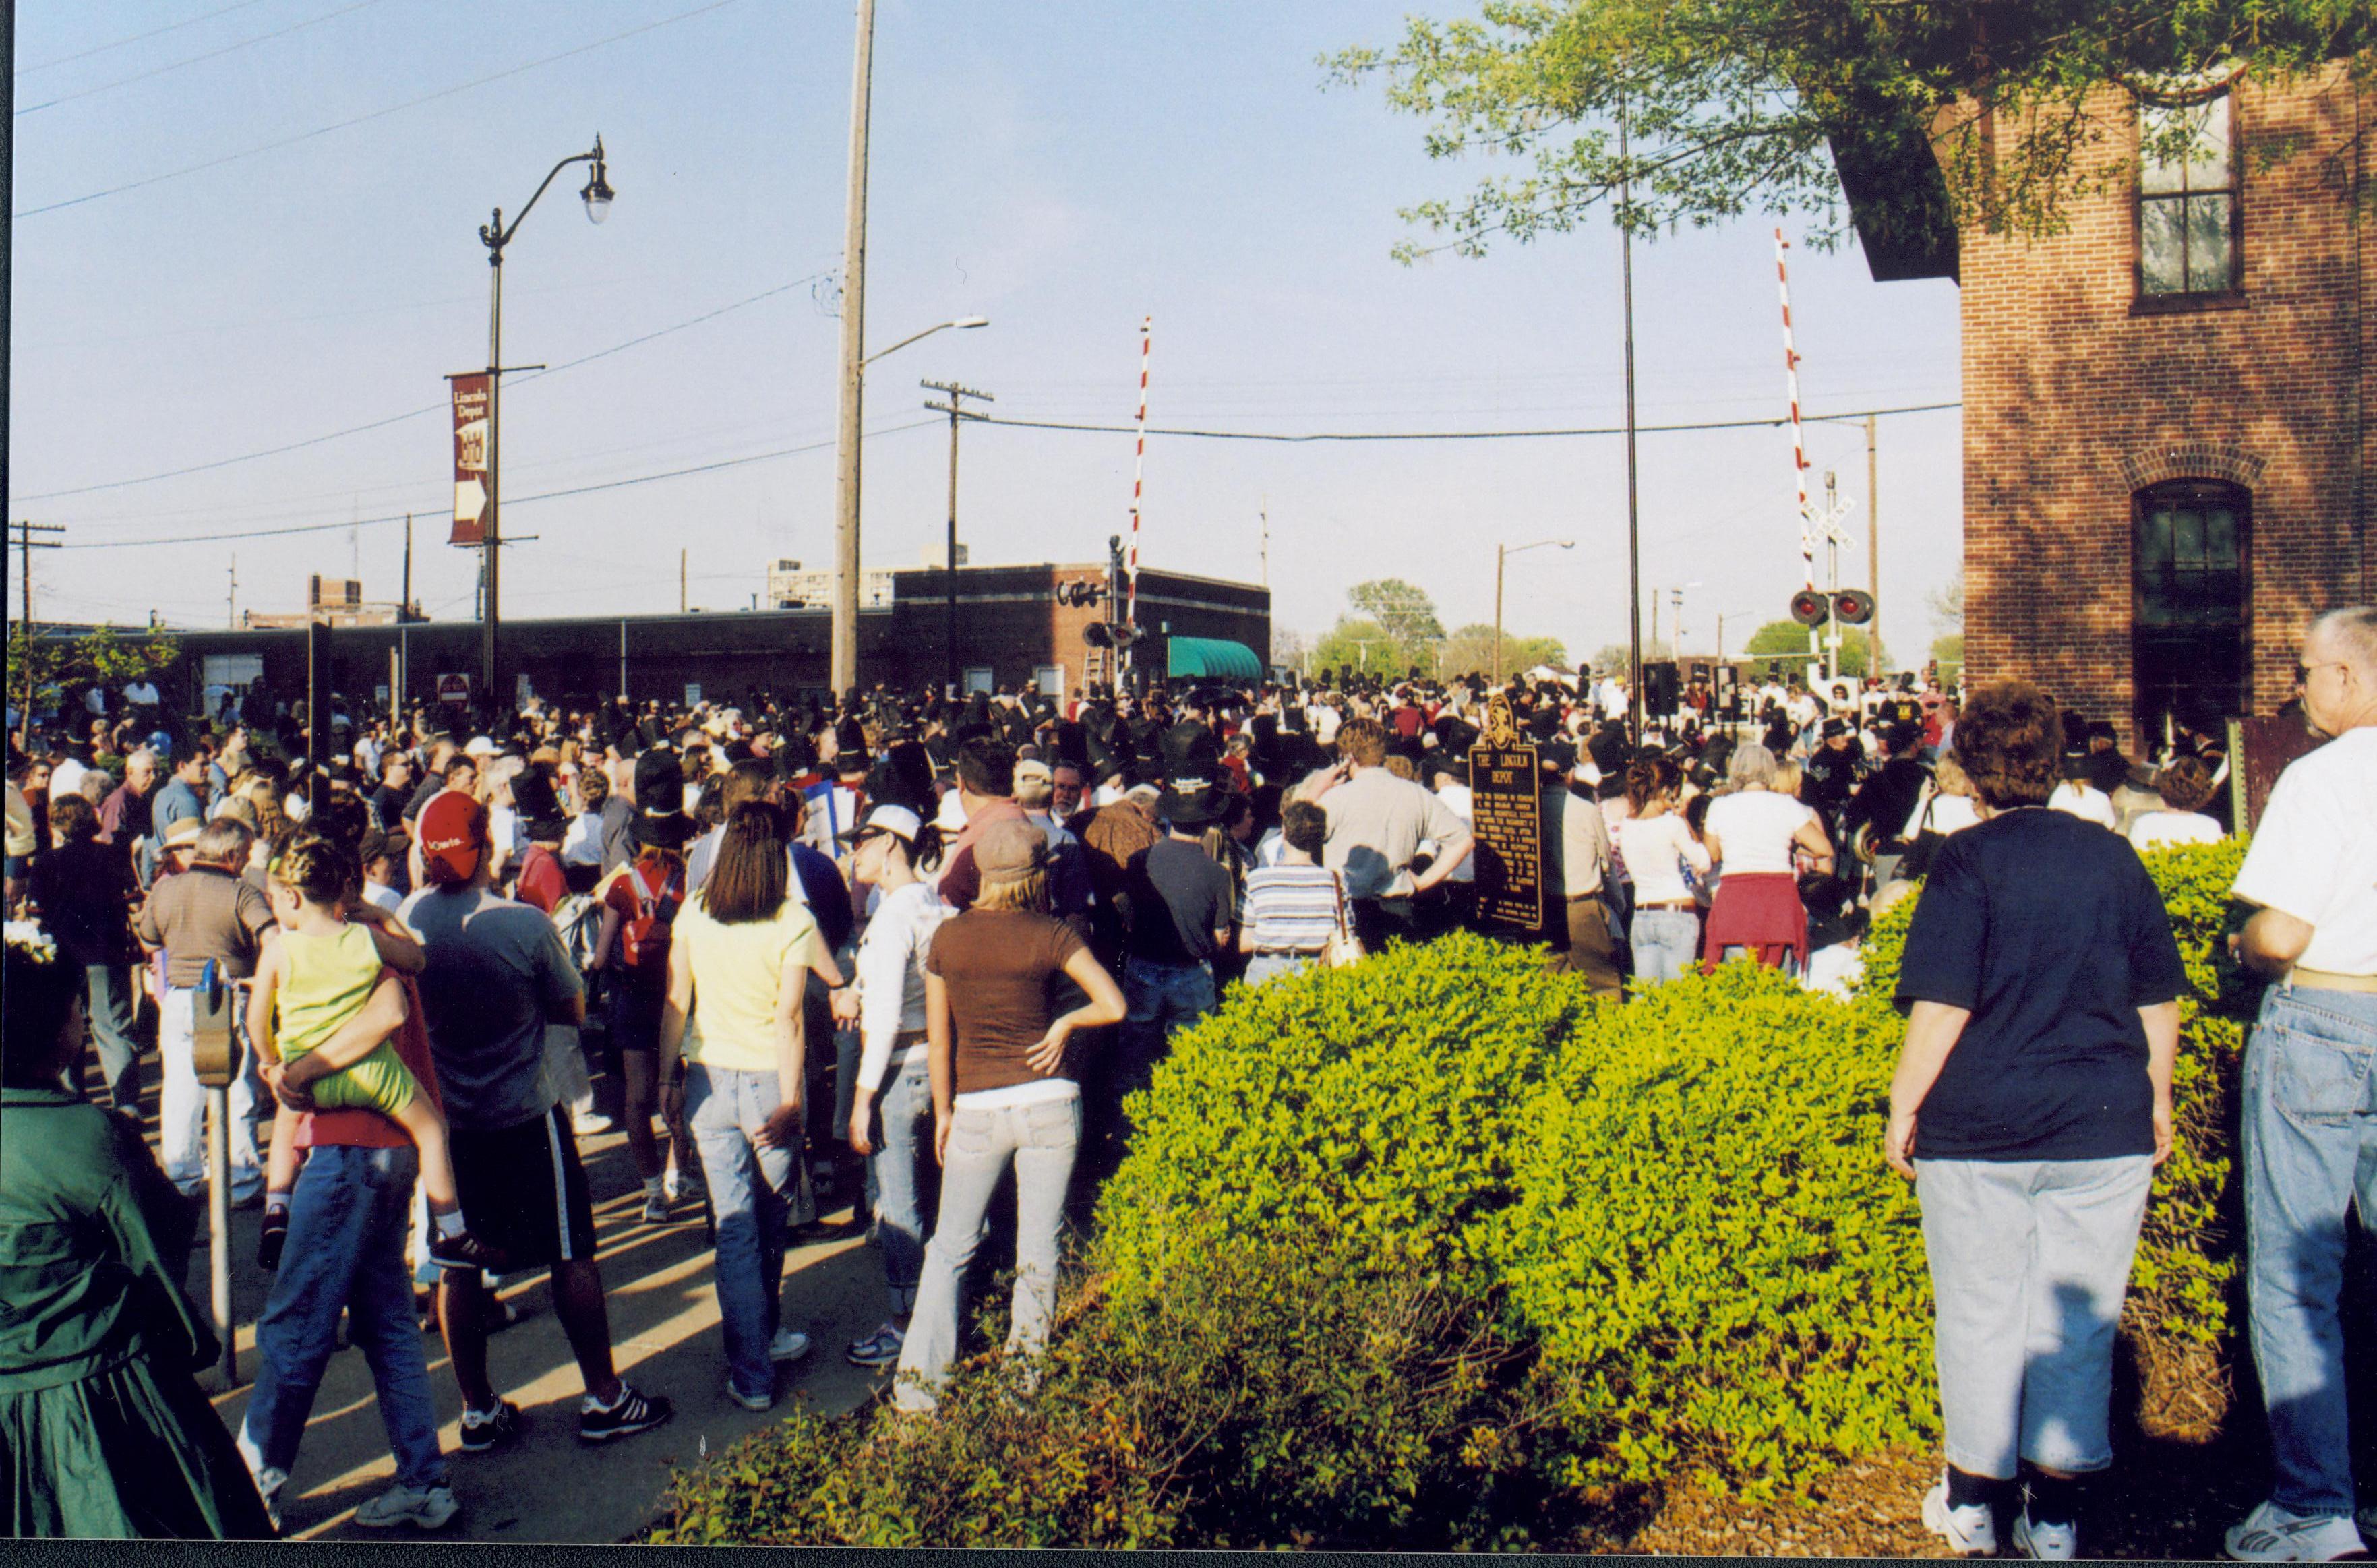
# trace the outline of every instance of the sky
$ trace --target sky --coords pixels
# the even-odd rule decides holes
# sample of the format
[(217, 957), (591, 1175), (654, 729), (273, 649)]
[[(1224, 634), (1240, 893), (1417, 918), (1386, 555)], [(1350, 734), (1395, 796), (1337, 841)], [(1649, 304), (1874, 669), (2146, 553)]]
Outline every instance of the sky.
[[(10, 518), (65, 524), (67, 546), (36, 559), (37, 616), (211, 627), (241, 608), (302, 609), (307, 573), (362, 577), (367, 599), (396, 599), (412, 511), (414, 596), (437, 619), (472, 615), (476, 553), (447, 546), (452, 455), (444, 377), (486, 365), (488, 265), (476, 229), (498, 205), (510, 219), (554, 162), (603, 138), (616, 202), (592, 227), (565, 170), (505, 252), (504, 360), (571, 368), (507, 379), (503, 408), (504, 533), (507, 617), (674, 611), (681, 551), (694, 606), (746, 607), (774, 557), (831, 565), (839, 320), (854, 6), (790, 0), (28, 0), (18, 6)], [(1397, 38), (1408, 3), (973, 6), (878, 0), (865, 329), (869, 353), (940, 320), (989, 317), (882, 358), (867, 373), (863, 534), (869, 568), (914, 565), (946, 527), (948, 425), (923, 409), (923, 377), (989, 390), (1000, 417), (1129, 425), (1136, 411), (1142, 317), (1153, 318), (1148, 424), (1243, 432), (1472, 431), (1618, 426), (1623, 412), (1619, 240), (1606, 223), (1468, 258), (1396, 262), (1400, 206), (1463, 191), (1497, 165), (1427, 159), (1421, 122), (1325, 77), (1322, 54)], [(1572, 538), (1510, 563), (1503, 619), (1512, 634), (1558, 636), (1579, 659), (1624, 636), (1627, 608), (1625, 449), (1618, 437), (1281, 444), (1152, 436), (1145, 453), (1142, 565), (1271, 583), (1278, 625), (1314, 637), (1344, 613), (1350, 584), (1392, 575), (1426, 588), (1448, 628), (1492, 618), (1496, 545)], [(1643, 593), (1684, 583), (1688, 649), (1779, 617), (1802, 576), (1787, 429), (1644, 434), (1638, 456)], [(1638, 415), (1643, 425), (1780, 418), (1786, 394), (1771, 218), (1635, 243)], [(1873, 283), (1857, 251), (1790, 250), (1803, 407), (1812, 414), (1956, 401), (1959, 347), (1953, 282)], [(1133, 437), (969, 425), (960, 453), (960, 533), (974, 562), (1088, 561), (1129, 523)], [(1894, 654), (1917, 657), (1935, 633), (1924, 600), (1961, 561), (1960, 418), (1954, 408), (1880, 420), (1881, 620)], [(1809, 424), (1812, 484), (1836, 467), (1847, 512), (1843, 582), (1866, 582), (1866, 462), (1861, 424)]]

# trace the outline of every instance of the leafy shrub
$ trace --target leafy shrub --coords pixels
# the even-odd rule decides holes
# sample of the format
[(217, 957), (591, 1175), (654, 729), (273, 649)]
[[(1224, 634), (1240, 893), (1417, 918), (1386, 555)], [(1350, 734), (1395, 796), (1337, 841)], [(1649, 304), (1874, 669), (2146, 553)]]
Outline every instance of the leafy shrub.
[[(2240, 1272), (2244, 1232), (2235, 1171), (2237, 1104), (2245, 1029), (2259, 1000), (2255, 987), (2240, 981), (2222, 959), (2233, 881), (2245, 854), (2245, 841), (2231, 838), (2218, 844), (2153, 850), (2141, 857), (2163, 895), (2192, 993), (2181, 999), (2181, 1043), (2174, 1071), (2174, 1151), (2156, 1174), (2122, 1322), (2145, 1382), (2141, 1421), (2152, 1431), (2189, 1437), (2209, 1436), (2226, 1414), (2231, 1387), (2229, 1369), (2242, 1352)], [(1860, 1008), (1886, 1010), (1896, 982), (1916, 901), (1910, 898), (1875, 921), (1866, 946)]]
[(1899, 1035), (1894, 1020), (1810, 993), (1777, 973), (1736, 962), (1708, 979), (1674, 982), (1601, 1017), (1530, 1104), (1517, 1172), (1522, 1196), (1499, 1225), (1494, 1260), (1515, 1317), (1539, 1344), (1567, 1430), (1556, 1479), (1601, 1492), (1691, 1477), (1762, 1500), (1843, 1460), (1935, 1433), (1929, 1291), (1912, 1190), (1881, 1163), (1880, 1142)]
[(1545, 1082), (1597, 1004), (1575, 977), (1546, 974), (1539, 953), (1462, 932), (1424, 947), (1402, 945), (1351, 970), (1318, 971), (1254, 987), (1235, 987), (1218, 1011), (1177, 1035), (1152, 1090), (1137, 1102), (1132, 1152), (1099, 1203), (1100, 1266), (1122, 1299), (1162, 1292), (1185, 1262), (1221, 1236), (1326, 1231), (1343, 1235), (1351, 1246), (1428, 1268), (1473, 1264), (1483, 1256), (1487, 1223), (1514, 1198), (1513, 1165), (1533, 1089)]

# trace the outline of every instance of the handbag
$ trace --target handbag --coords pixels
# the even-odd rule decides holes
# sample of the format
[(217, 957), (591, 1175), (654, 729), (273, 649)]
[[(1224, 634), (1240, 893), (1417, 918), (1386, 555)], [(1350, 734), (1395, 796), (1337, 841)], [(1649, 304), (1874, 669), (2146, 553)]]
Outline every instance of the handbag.
[(1353, 928), (1341, 875), (1332, 871), (1332, 877), (1335, 901), (1335, 927), (1321, 954), (1321, 965), (1327, 968), (1344, 968), (1358, 964), (1367, 957), (1366, 950)]

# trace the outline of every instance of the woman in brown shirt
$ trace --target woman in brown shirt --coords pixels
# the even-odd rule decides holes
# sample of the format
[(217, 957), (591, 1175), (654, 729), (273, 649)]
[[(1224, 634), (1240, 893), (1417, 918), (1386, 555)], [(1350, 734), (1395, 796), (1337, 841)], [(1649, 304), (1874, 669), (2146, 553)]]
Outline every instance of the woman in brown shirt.
[[(1076, 1030), (1119, 1023), (1127, 1011), (1120, 988), (1069, 926), (1047, 914), (1046, 839), (1034, 822), (1019, 820), (994, 823), (973, 844), (982, 891), (972, 907), (940, 925), (926, 964), (928, 1061), (935, 1110), (935, 1149), (943, 1167), (941, 1200), (900, 1364), (895, 1403), (902, 1409), (929, 1410), (958, 1349), (962, 1280), (973, 1257), (992, 1193), (1010, 1166), (1015, 1171), (1018, 1212), (1016, 1275), (1008, 1350), (1030, 1353), (1045, 1344), (1055, 1310), (1058, 1228), (1081, 1133), (1080, 1091), (1064, 1058)], [(1051, 996), (1059, 976), (1070, 978), (1089, 999), (1085, 1005), (1056, 1016)]]

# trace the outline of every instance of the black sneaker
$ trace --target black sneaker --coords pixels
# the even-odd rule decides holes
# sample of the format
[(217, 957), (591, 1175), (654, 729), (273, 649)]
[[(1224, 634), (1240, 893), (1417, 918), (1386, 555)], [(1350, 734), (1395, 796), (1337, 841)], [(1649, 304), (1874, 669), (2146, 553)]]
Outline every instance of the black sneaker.
[(287, 1210), (267, 1210), (262, 1225), (257, 1253), (257, 1266), (264, 1271), (277, 1271), (290, 1227)]
[(499, 1274), (503, 1272), (505, 1260), (501, 1251), (482, 1241), (466, 1228), (448, 1234), (439, 1233), (433, 1238), (429, 1252), (433, 1261), (444, 1267), (482, 1269)]
[(475, 1453), (488, 1451), (516, 1439), (520, 1432), (518, 1408), (508, 1401), (499, 1400), (494, 1411), (484, 1414), (466, 1408), (460, 1420), (459, 1442), (462, 1451)]
[(599, 1406), (590, 1394), (582, 1402), (579, 1436), (583, 1442), (601, 1442), (635, 1434), (664, 1424), (673, 1417), (673, 1406), (665, 1397), (642, 1395), (623, 1381), (619, 1396), (608, 1409)]

